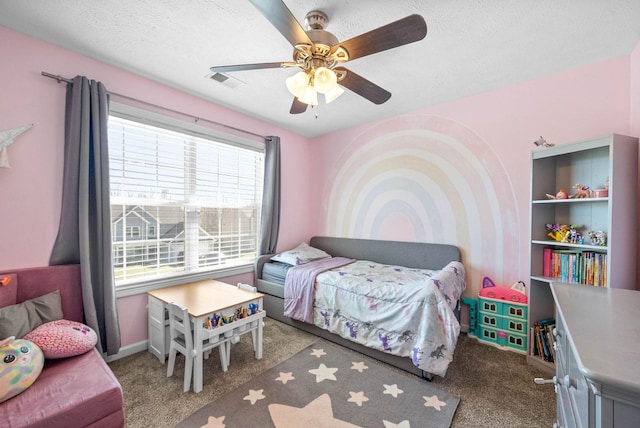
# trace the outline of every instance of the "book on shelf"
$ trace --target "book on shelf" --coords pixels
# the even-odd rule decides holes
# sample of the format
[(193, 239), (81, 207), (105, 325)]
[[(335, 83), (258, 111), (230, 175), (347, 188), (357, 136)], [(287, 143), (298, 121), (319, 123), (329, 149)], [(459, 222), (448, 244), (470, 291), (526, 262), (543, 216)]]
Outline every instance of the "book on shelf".
[(555, 340), (552, 333), (553, 327), (555, 327), (555, 319), (551, 318), (547, 319), (539, 320), (534, 323), (533, 333), (535, 345), (534, 350), (538, 352), (533, 354), (546, 361), (553, 363), (555, 360), (555, 351), (554, 344)]
[(547, 340), (549, 344), (550, 350), (552, 357), (552, 361), (556, 361), (555, 339), (554, 335), (553, 334), (553, 330), (555, 327), (555, 320), (553, 320), (553, 321), (545, 325), (546, 334), (547, 336)]
[(543, 276), (548, 277), (552, 276), (551, 275), (551, 269), (552, 253), (552, 249), (547, 247), (543, 249)]
[(540, 333), (540, 326), (535, 324), (533, 328), (532, 326), (533, 333), (532, 333), (534, 340), (534, 352), (533, 354), (541, 359), (544, 359), (544, 351), (543, 351)]
[(543, 276), (548, 277), (555, 278), (563, 282), (576, 283), (601, 287), (607, 287), (607, 282), (606, 272), (607, 268), (607, 253), (598, 251), (577, 249), (556, 249), (547, 247), (543, 249)]

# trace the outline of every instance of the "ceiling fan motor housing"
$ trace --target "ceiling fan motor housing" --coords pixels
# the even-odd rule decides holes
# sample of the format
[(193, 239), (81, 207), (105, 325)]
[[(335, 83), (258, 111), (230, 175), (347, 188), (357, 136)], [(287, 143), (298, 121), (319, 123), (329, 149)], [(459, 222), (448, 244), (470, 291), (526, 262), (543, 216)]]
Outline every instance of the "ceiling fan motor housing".
[(293, 56), (294, 61), (300, 64), (305, 64), (301, 67), (304, 69), (315, 68), (321, 66), (332, 68), (335, 66), (335, 58), (329, 55), (331, 51), (332, 46), (337, 45), (339, 42), (336, 36), (326, 30), (318, 29), (313, 29), (306, 32), (313, 43), (313, 47), (306, 44), (297, 44), (294, 49)]
[(324, 30), (328, 24), (328, 19), (327, 15), (323, 12), (318, 10), (314, 10), (307, 13), (305, 17), (305, 22), (306, 30)]

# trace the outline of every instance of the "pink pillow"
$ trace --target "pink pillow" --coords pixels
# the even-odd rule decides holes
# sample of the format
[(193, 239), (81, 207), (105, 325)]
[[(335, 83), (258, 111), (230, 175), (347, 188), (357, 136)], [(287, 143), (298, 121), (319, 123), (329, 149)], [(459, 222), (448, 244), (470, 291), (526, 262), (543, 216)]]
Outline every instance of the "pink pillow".
[(92, 349), (97, 344), (97, 335), (91, 328), (81, 323), (73, 321), (61, 319), (43, 324), (27, 334), (24, 338), (38, 345), (44, 354), (45, 358), (50, 359), (64, 358), (82, 354)]

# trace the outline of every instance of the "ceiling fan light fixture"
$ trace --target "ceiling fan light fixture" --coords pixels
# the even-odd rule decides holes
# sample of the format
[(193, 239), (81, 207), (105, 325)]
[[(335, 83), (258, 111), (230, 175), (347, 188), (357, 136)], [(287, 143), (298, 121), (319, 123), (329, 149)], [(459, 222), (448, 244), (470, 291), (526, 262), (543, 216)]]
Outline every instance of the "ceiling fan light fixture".
[(325, 103), (328, 104), (338, 98), (345, 92), (343, 88), (336, 84), (335, 87), (324, 94), (325, 98)]
[(299, 99), (303, 97), (308, 86), (309, 81), (310, 77), (306, 72), (300, 71), (292, 76), (288, 77), (285, 81), (286, 86), (290, 93)]
[(299, 101), (305, 104), (314, 106), (318, 105), (317, 91), (316, 90), (313, 86), (307, 86), (304, 91), (304, 94), (298, 98)]
[(328, 68), (324, 67), (318, 67), (314, 74), (314, 85), (319, 93), (325, 94), (337, 86), (337, 76), (333, 71)]

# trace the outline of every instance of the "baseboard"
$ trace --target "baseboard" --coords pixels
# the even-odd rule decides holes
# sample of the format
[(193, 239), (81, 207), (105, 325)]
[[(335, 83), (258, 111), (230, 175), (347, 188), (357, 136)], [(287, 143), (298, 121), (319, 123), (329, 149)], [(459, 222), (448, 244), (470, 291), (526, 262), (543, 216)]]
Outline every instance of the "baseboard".
[(106, 363), (113, 361), (135, 354), (141, 352), (147, 351), (148, 345), (148, 339), (140, 342), (121, 347), (118, 353), (114, 355), (106, 356), (105, 359)]
[[(137, 353), (147, 351), (148, 345), (148, 340), (144, 340), (136, 343), (121, 347), (117, 354), (105, 357), (105, 361), (108, 362), (114, 361)], [(468, 333), (470, 327), (466, 324), (461, 324), (461, 332)]]

